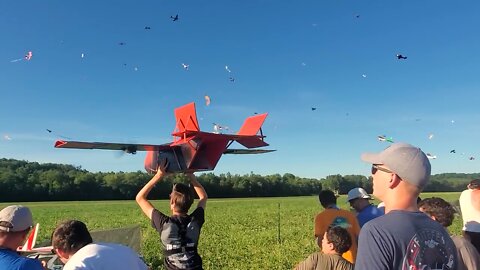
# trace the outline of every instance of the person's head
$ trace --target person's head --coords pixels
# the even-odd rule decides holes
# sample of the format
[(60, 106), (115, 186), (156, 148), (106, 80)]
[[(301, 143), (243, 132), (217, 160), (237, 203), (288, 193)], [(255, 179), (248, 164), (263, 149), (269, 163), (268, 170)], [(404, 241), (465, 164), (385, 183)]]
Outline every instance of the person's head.
[(351, 207), (355, 209), (357, 212), (360, 211), (370, 204), (369, 200), (373, 198), (362, 188), (353, 188), (348, 192), (347, 199)]
[(12, 205), (6, 207), (0, 211), (0, 246), (15, 250), (22, 244), (33, 225), (33, 220), (31, 211), (27, 207), (19, 205)]
[(187, 185), (180, 183), (178, 183), (173, 185), (172, 191), (170, 195), (170, 204), (172, 212), (178, 212), (176, 213), (186, 214), (193, 203), (194, 201), (194, 194), (191, 188)]
[(350, 235), (347, 230), (341, 227), (337, 226), (330, 226), (325, 233), (322, 240), (322, 252), (326, 254), (338, 254), (340, 255), (344, 253), (349, 250), (352, 244), (352, 240)]
[(420, 148), (404, 143), (394, 143), (379, 153), (364, 153), (360, 158), (364, 161), (372, 164), (373, 191), (373, 195), (383, 201), (388, 202), (387, 198), (397, 197), (393, 194), (401, 193), (409, 198), (416, 199), (429, 180), (431, 171), (431, 165), (426, 155)]
[(331, 205), (336, 204), (337, 200), (337, 199), (333, 191), (329, 190), (321, 190), (319, 194), (319, 200), (321, 205), (325, 208)]
[(471, 181), (467, 186), (468, 189), (480, 189), (480, 179), (475, 179)]
[(92, 238), (86, 226), (83, 222), (76, 220), (68, 220), (59, 224), (54, 231), (52, 235), (52, 244), (53, 248), (58, 255), (62, 262), (66, 263), (76, 252), (85, 246), (93, 242)]
[(456, 212), (453, 206), (442, 198), (433, 197), (431, 198), (423, 199), (418, 206), (420, 211), (426, 214), (436, 221), (440, 223), (443, 227), (447, 227), (451, 225), (453, 221), (455, 212)]

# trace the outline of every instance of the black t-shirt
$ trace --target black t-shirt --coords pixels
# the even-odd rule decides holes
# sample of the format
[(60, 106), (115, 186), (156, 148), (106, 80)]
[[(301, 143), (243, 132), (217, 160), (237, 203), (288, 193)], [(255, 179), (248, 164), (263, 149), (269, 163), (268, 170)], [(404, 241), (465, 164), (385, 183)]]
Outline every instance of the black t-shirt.
[(166, 268), (170, 270), (186, 269), (193, 270), (202, 269), (202, 261), (197, 251), (198, 242), (200, 234), (201, 228), (205, 220), (204, 215), (204, 209), (201, 207), (197, 207), (190, 215), (180, 216), (176, 215), (171, 217), (167, 216), (156, 209), (153, 210), (152, 215), (152, 226), (159, 232), (163, 249), (165, 256), (164, 263)]

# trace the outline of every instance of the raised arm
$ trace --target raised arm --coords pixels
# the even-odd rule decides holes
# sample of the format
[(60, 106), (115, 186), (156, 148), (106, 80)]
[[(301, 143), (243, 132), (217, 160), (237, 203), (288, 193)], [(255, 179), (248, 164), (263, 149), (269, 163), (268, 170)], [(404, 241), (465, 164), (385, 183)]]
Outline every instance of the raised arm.
[(199, 198), (199, 200), (197, 206), (197, 207), (201, 207), (204, 209), (206, 208), (206, 204), (208, 197), (206, 192), (202, 185), (198, 182), (194, 174), (193, 173), (189, 173), (188, 176), (192, 185), (193, 186), (195, 191)]
[(145, 215), (150, 219), (152, 219), (152, 212), (154, 208), (154, 207), (147, 199), (148, 195), (152, 189), (156, 184), (157, 183), (167, 175), (165, 171), (168, 166), (168, 162), (166, 160), (161, 162), (158, 167), (157, 170), (156, 174), (152, 177), (150, 181), (146, 183), (144, 187), (140, 190), (136, 196), (136, 201), (137, 203), (140, 207)]

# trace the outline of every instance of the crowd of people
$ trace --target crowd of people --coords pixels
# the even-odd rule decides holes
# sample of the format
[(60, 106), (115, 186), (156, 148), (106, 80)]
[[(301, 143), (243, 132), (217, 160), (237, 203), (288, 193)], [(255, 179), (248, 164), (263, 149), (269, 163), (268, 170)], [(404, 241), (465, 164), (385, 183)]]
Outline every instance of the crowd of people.
[[(361, 187), (355, 188), (348, 192), (347, 199), (351, 207), (357, 214), (341, 209), (337, 206), (334, 192), (327, 190), (322, 190), (319, 195), (319, 201), (324, 210), (315, 217), (315, 236), (321, 250), (297, 265), (295, 269), (329, 270), (340, 269), (370, 270), (417, 269), (448, 269), (469, 270), (480, 269), (480, 179), (473, 180), (462, 193), (459, 200), (463, 222), (463, 236), (451, 236), (446, 228), (454, 222), (455, 208), (443, 199), (434, 197), (421, 200), (419, 195), (428, 182), (431, 174), (431, 166), (426, 154), (419, 148), (405, 143), (395, 143), (379, 153), (366, 153), (361, 156), (362, 160), (371, 164), (371, 174), (373, 181), (373, 196), (383, 202), (376, 207), (369, 200), (373, 198)], [(331, 228), (337, 228), (338, 239), (348, 235), (348, 249), (334, 241), (334, 237), (324, 237), (320, 244), (319, 239), (325, 232), (332, 233)], [(333, 246), (344, 247), (344, 253), (339, 247), (334, 254), (329, 248), (325, 248), (325, 241)]]
[[(459, 200), (463, 222), (463, 236), (451, 236), (447, 229), (454, 221), (456, 209), (443, 199), (434, 197), (419, 200), (419, 195), (430, 179), (431, 166), (426, 154), (419, 148), (405, 143), (395, 143), (379, 153), (368, 153), (361, 156), (362, 160), (371, 164), (371, 174), (373, 181), (373, 196), (382, 201), (381, 207), (371, 204), (372, 197), (361, 186), (348, 191), (347, 199), (353, 211), (338, 208), (337, 197), (333, 191), (323, 189), (319, 194), (319, 201), (324, 210), (314, 218), (314, 235), (320, 251), (313, 253), (294, 268), (300, 270), (322, 270), (449, 269), (467, 270), (480, 269), (480, 179), (474, 179), (462, 193)], [(202, 269), (202, 259), (198, 251), (198, 241), (205, 218), (205, 209), (208, 196), (205, 190), (192, 173), (188, 174), (191, 186), (180, 183), (174, 185), (170, 194), (170, 215), (163, 213), (154, 207), (147, 197), (156, 184), (167, 176), (168, 161), (164, 160), (160, 164), (155, 175), (137, 194), (136, 201), (142, 211), (151, 222), (152, 227), (159, 233), (163, 251), (165, 269)], [(109, 243), (94, 243), (85, 223), (78, 220), (69, 220), (59, 223), (52, 235), (52, 250), (65, 265), (64, 270), (79, 269), (92, 270), (96, 269), (145, 270), (147, 266), (135, 251), (124, 245)], [(12, 205), (0, 210), (0, 270), (43, 270), (46, 266), (37, 260), (21, 256), (17, 251), (34, 225), (31, 212), (26, 206)], [(188, 214), (196, 194), (199, 198), (195, 210)]]

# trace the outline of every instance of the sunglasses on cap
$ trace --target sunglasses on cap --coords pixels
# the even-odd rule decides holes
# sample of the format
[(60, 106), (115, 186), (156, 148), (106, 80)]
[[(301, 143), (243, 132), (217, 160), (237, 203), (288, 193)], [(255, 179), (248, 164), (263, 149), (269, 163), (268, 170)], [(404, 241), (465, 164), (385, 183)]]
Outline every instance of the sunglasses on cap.
[(385, 168), (379, 166), (379, 164), (373, 164), (371, 169), (371, 173), (372, 175), (376, 174), (376, 173), (378, 170), (389, 173), (395, 173)]

